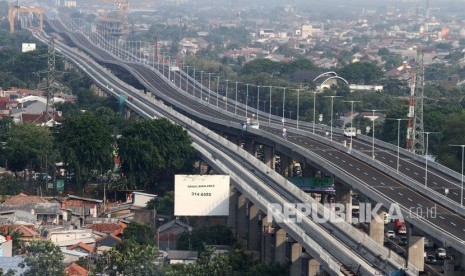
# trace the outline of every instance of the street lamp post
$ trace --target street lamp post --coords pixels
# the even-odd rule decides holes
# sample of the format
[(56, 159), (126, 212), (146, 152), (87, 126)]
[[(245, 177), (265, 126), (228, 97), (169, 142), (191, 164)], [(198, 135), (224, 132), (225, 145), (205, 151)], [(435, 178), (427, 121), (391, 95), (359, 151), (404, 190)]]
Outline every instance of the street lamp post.
[(216, 105), (218, 108), (219, 94), (219, 82), (220, 76), (217, 76), (217, 80), (216, 95)]
[(189, 73), (189, 68), (193, 66), (184, 66), (187, 68), (186, 77), (186, 93), (188, 93), (189, 85), (189, 79), (188, 81)]
[(196, 84), (195, 85), (196, 77), (196, 70), (194, 66), (193, 68), (193, 77), (194, 79), (192, 87), (193, 87), (192, 95), (195, 96)]
[(200, 85), (201, 83), (200, 88), (200, 96), (201, 100), (203, 97), (203, 93), (202, 95), (203, 91), (203, 72), (205, 71), (201, 70), (200, 73)]
[(237, 115), (237, 111), (238, 97), (238, 82), (235, 82), (235, 101), (234, 114)]
[(260, 100), (259, 95), (260, 91), (260, 87), (258, 84), (257, 89), (257, 107), (256, 111), (257, 123), (259, 120), (259, 102)]
[(331, 98), (331, 111), (330, 128), (330, 139), (332, 142), (333, 126), (333, 108), (334, 98), (338, 97), (342, 97), (341, 96), (337, 96), (334, 95), (330, 96), (326, 96), (324, 97)]
[(296, 89), (297, 91), (297, 108), (296, 123), (296, 128), (299, 129), (299, 119), (300, 115), (299, 111), (300, 101), (300, 90), (302, 89)]
[(428, 157), (429, 139), (429, 134), (432, 134), (436, 132), (424, 132), (422, 133), (426, 134), (427, 139), (426, 140), (426, 144), (425, 161), (425, 187), (427, 187), (428, 171)]
[(375, 114), (374, 116), (375, 111), (382, 111), (380, 110), (369, 110), (372, 111), (372, 117), (371, 115), (372, 125), (372, 159), (375, 159), (374, 147), (375, 141), (374, 143), (375, 139), (374, 137), (375, 131), (374, 127), (375, 125), (375, 118), (376, 120)]
[(246, 118), (248, 118), (248, 98), (249, 88), (249, 84), (246, 84), (247, 89), (246, 90), (246, 107), (245, 112), (246, 110), (245, 114), (246, 112)]
[(208, 102), (210, 105), (211, 96), (211, 92), (210, 94), (211, 88), (211, 74), (213, 73), (208, 73), (209, 76), (208, 81)]
[[(349, 101), (344, 101), (346, 102), (350, 102), (351, 104), (351, 115), (350, 126), (352, 132), (353, 129), (353, 125), (354, 103), (358, 102), (362, 102), (361, 101), (357, 101), (351, 100)], [(350, 135), (350, 144), (349, 149), (352, 149), (352, 136), (354, 135)]]
[(228, 110), (228, 92), (229, 80), (226, 80), (226, 84), (225, 95), (226, 96), (225, 101), (225, 108), (227, 112)]
[(284, 127), (285, 119), (285, 101), (286, 89), (284, 86), (283, 91), (283, 106), (282, 119), (282, 123)]
[(464, 189), (464, 152), (465, 144), (460, 144), (462, 145), (450, 145), (448, 146), (461, 147), (462, 151), (462, 155), (461, 170), (461, 196), (460, 203), (463, 208)]
[(386, 118), (389, 120), (397, 120), (397, 139), (397, 158), (396, 169), (397, 173), (399, 172), (399, 168), (400, 154), (400, 122), (409, 119), (403, 119), (399, 118), (395, 119), (396, 118), (390, 119), (392, 118)]
[(272, 102), (271, 104), (272, 96), (272, 86), (270, 86), (269, 99), (269, 123), (271, 123), (271, 118)]
[(313, 113), (313, 134), (315, 134), (315, 130), (316, 114), (316, 97), (317, 91), (313, 91), (314, 97)]

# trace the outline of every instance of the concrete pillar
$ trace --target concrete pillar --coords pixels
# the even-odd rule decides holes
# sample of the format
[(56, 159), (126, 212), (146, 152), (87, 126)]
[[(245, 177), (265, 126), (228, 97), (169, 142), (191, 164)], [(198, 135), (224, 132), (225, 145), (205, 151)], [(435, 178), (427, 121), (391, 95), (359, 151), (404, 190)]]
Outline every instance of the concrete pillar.
[(343, 185), (342, 183), (336, 182), (335, 183), (336, 197), (335, 199), (337, 203), (344, 204), (345, 208), (345, 220), (350, 223), (352, 223), (352, 192), (351, 188), (347, 185)]
[(384, 245), (384, 222), (382, 219), (379, 221), (376, 220), (376, 217), (372, 217), (370, 222), (369, 229), (369, 235), (373, 240), (377, 242), (381, 245)]
[(293, 243), (291, 249), (291, 262), (290, 275), (293, 276), (300, 276), (302, 273), (302, 246), (298, 243)]
[(308, 271), (307, 275), (310, 276), (315, 276), (319, 274), (320, 272), (320, 263), (315, 259), (309, 259), (308, 262)]
[(274, 261), (276, 262), (285, 263), (286, 261), (286, 234), (285, 230), (281, 229), (275, 231), (275, 248)]
[(247, 232), (246, 234), (247, 227), (246, 218), (247, 220), (248, 206), (247, 200), (245, 196), (246, 195), (241, 194), (238, 198), (237, 207), (237, 220), (236, 229), (237, 237), (238, 241), (239, 241), (243, 242), (244, 248), (247, 248)]
[(408, 229), (410, 230), (408, 234), (408, 253), (407, 257), (409, 262), (411, 263), (421, 271), (425, 270), (424, 269), (424, 237), (420, 236), (414, 236), (410, 234), (411, 230), (412, 229)]
[(290, 172), (290, 168), (292, 165), (291, 159), (287, 156), (285, 155), (281, 155), (280, 157), (281, 161), (281, 165), (282, 175), (287, 178), (291, 176)]
[(264, 163), (270, 168), (274, 170), (275, 168), (275, 158), (274, 151), (273, 147), (265, 146), (264, 144), (263, 148), (264, 154)]
[(230, 186), (229, 207), (229, 215), (227, 219), (227, 227), (231, 229), (233, 235), (237, 235), (236, 228), (237, 219), (238, 207), (238, 201), (239, 193), (237, 189), (236, 189), (232, 186)]
[(247, 242), (249, 251), (250, 250), (257, 251), (260, 249), (260, 237), (259, 216), (259, 210), (257, 206), (255, 205), (250, 204), (249, 210), (249, 214), (248, 237), (248, 242)]
[(272, 224), (268, 221), (268, 217), (266, 215), (262, 220), (262, 227), (261, 231), (262, 235), (261, 242), (261, 261), (264, 262), (271, 262), (272, 260), (272, 233), (273, 229), (271, 228)]
[(254, 143), (253, 139), (250, 139), (250, 138), (245, 141), (245, 150), (249, 153), (253, 154), (254, 156), (255, 152)]

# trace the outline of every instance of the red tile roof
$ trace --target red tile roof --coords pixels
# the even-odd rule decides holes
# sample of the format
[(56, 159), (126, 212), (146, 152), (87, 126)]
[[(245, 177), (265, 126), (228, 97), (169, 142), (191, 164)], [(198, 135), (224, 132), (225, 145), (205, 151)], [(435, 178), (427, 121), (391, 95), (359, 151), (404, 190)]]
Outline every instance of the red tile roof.
[(82, 267), (75, 263), (72, 263), (70, 266), (65, 269), (65, 272), (67, 276), (86, 276), (88, 275), (88, 271)]
[(47, 203), (48, 201), (38, 196), (30, 196), (23, 193), (21, 193), (17, 195), (6, 200), (3, 204), (4, 205), (14, 205), (19, 206), (27, 204), (40, 203)]
[(71, 246), (67, 247), (68, 250), (73, 250), (79, 247), (89, 252), (89, 253), (94, 252), (95, 248), (96, 247), (94, 247), (82, 242), (80, 242), (76, 244)]
[(92, 224), (87, 226), (87, 228), (94, 230), (92, 231), (101, 232), (111, 232), (120, 231), (122, 228), (122, 226), (114, 223), (99, 223), (95, 224)]

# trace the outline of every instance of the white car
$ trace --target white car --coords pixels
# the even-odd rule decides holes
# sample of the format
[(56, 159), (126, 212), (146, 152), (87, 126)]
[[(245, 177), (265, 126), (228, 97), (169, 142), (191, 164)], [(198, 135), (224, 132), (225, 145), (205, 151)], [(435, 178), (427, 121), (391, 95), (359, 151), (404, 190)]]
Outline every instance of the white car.
[(443, 248), (439, 248), (436, 250), (436, 254), (439, 259), (446, 259), (447, 255), (446, 254), (446, 250)]
[(390, 230), (388, 230), (385, 235), (386, 235), (386, 238), (392, 239), (396, 237), (396, 235), (394, 231)]

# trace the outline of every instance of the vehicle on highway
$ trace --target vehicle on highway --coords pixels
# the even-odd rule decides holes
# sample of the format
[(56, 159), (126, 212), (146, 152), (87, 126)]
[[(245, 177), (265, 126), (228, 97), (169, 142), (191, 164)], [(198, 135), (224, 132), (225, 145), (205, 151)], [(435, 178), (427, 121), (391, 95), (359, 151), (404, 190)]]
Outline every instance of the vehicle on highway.
[(396, 235), (394, 231), (390, 230), (388, 230), (385, 235), (386, 235), (386, 238), (393, 239), (397, 236)]
[(407, 234), (407, 229), (405, 225), (401, 225), (398, 229), (398, 234)]
[(399, 233), (400, 228), (403, 226), (405, 226), (405, 221), (399, 219), (395, 219), (394, 222), (394, 230)]
[(357, 132), (356, 128), (352, 127), (348, 127), (344, 129), (344, 136), (347, 137), (357, 137)]
[(250, 123), (250, 127), (255, 129), (259, 129), (259, 121), (257, 120), (252, 120)]
[(435, 256), (433, 255), (428, 255), (425, 260), (426, 263), (431, 264), (436, 264), (437, 262), (437, 260)]
[(384, 224), (387, 224), (391, 222), (391, 218), (389, 214), (386, 213), (384, 216)]
[(447, 256), (446, 251), (444, 248), (438, 248), (436, 251), (436, 256), (440, 259), (446, 259)]
[(294, 173), (294, 176), (302, 176), (302, 168), (300, 164), (301, 163), (295, 162), (294, 165), (293, 169)]
[(406, 245), (408, 244), (408, 240), (407, 237), (400, 237), (399, 240), (399, 244), (402, 245)]

